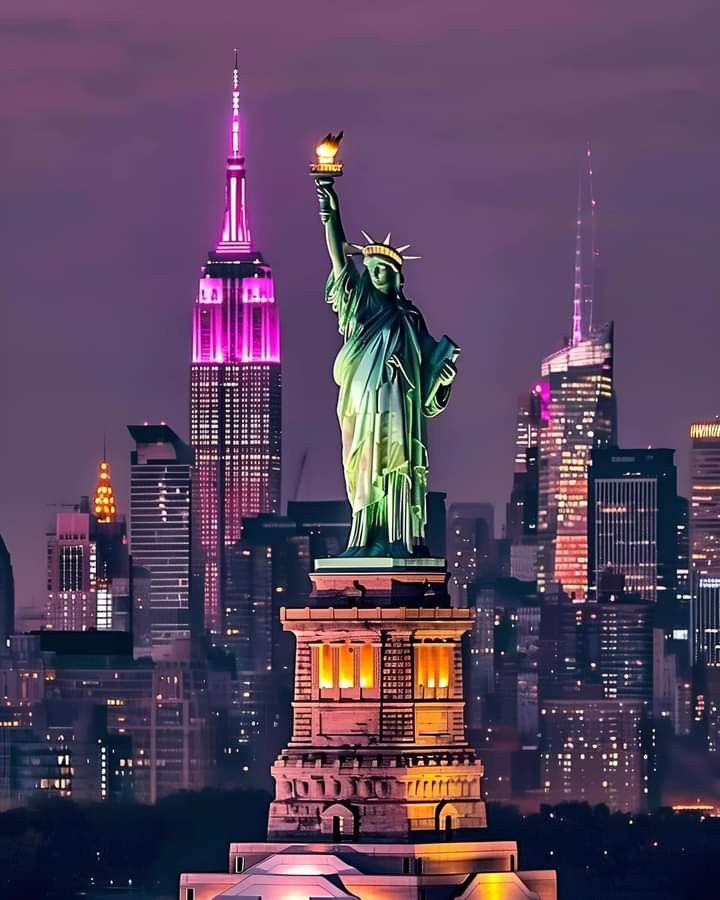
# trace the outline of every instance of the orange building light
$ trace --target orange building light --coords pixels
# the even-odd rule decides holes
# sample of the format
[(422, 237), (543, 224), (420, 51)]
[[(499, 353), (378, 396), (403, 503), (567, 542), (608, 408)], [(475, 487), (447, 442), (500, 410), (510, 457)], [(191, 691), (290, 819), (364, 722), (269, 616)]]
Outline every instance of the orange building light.
[(113, 489), (111, 482), (109, 464), (104, 458), (99, 464), (98, 479), (94, 497), (94, 513), (97, 518), (98, 522), (103, 524), (116, 522), (117, 516), (117, 512)]

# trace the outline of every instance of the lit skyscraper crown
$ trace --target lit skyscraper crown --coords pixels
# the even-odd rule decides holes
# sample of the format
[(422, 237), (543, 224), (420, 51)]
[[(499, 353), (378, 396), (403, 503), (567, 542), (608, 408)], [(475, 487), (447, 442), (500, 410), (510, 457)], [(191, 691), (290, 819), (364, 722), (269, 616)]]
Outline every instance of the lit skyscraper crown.
[(352, 244), (351, 246), (362, 254), (363, 258), (374, 256), (380, 257), (389, 261), (399, 270), (402, 269), (404, 261), (420, 259), (420, 256), (412, 256), (404, 255), (404, 251), (410, 248), (410, 244), (394, 247), (390, 244), (391, 236), (390, 231), (382, 242), (376, 241), (366, 232), (362, 231), (362, 235), (368, 243), (364, 245)]
[(94, 497), (94, 513), (99, 523), (111, 523), (116, 521), (117, 514), (113, 488), (111, 482), (109, 465), (105, 458), (99, 463), (98, 480)]

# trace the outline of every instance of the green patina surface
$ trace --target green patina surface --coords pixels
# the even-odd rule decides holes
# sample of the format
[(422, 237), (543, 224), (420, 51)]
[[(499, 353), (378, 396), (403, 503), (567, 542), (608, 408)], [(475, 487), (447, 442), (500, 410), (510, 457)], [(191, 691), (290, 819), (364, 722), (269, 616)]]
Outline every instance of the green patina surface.
[(317, 178), (316, 185), (333, 270), (326, 285), (325, 298), (337, 316), (343, 343), (334, 363), (334, 377), (339, 389), (337, 412), (341, 431), (345, 484), (353, 515), (348, 547), (343, 556), (358, 557), (407, 558), (415, 554), (428, 555), (424, 548), (428, 467), (426, 420), (446, 409), (456, 371), (454, 363), (460, 348), (445, 335), (438, 341), (430, 335), (420, 312), (404, 295), (403, 255), (386, 241), (362, 247), (364, 266), (360, 271), (350, 257), (340, 217), (339, 205), (332, 178)]

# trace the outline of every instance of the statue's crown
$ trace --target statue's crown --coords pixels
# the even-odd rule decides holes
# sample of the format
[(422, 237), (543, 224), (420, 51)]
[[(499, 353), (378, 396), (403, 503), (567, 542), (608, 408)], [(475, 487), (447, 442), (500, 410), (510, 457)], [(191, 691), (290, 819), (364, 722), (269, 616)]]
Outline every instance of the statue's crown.
[(411, 260), (420, 259), (420, 256), (410, 256), (404, 255), (403, 251), (409, 249), (410, 244), (403, 245), (398, 247), (393, 247), (390, 242), (391, 238), (390, 231), (382, 242), (374, 240), (368, 233), (362, 231), (363, 236), (368, 243), (364, 245), (352, 244), (351, 246), (357, 251), (361, 252), (363, 257), (378, 256), (386, 259), (393, 263), (400, 271), (405, 260)]

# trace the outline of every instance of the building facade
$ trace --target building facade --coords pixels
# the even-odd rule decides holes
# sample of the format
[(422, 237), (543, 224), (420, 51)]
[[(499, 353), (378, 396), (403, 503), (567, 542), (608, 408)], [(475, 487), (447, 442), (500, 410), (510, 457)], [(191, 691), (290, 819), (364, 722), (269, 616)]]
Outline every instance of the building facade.
[(281, 381), (279, 325), (272, 270), (254, 246), (248, 221), (245, 161), (243, 156), (239, 100), (237, 60), (233, 73), (230, 152), (226, 164), (225, 209), (221, 237), (202, 270), (193, 316), (190, 425), (191, 443), (195, 453), (199, 492), (199, 531), (203, 557), (204, 623), (206, 630), (218, 635), (222, 629), (225, 550), (241, 538), (242, 517), (279, 512), (281, 455)]
[(224, 735), (221, 727), (223, 707), (211, 685), (218, 680), (229, 683), (230, 673), (224, 669), (214, 670), (202, 642), (182, 639), (163, 646), (153, 661), (150, 657), (134, 658), (131, 635), (121, 633), (44, 631), (33, 635), (15, 635), (0, 653), (0, 693), (5, 711), (0, 719), (0, 806), (27, 802), (34, 794), (66, 796), (81, 800), (133, 799), (148, 804), (181, 790), (197, 790), (217, 784), (217, 765)]
[(125, 519), (117, 511), (107, 458), (103, 457), (98, 467), (98, 481), (92, 504), (86, 496), (70, 511), (62, 510), (55, 515), (54, 527), (47, 534), (48, 588), (47, 626), (54, 630), (117, 630), (126, 631), (130, 629), (130, 601), (129, 552)]
[(578, 600), (585, 599), (588, 586), (588, 475), (591, 453), (597, 447), (614, 445), (616, 441), (615, 398), (613, 384), (613, 328), (611, 324), (595, 330), (577, 344), (568, 346), (546, 358), (542, 364), (542, 375), (548, 386), (547, 418), (543, 423), (540, 439), (538, 529), (539, 544), (538, 587), (543, 591), (554, 582)]
[(677, 585), (678, 541), (677, 516), (677, 478), (673, 450), (665, 449), (650, 450), (606, 448), (592, 450), (588, 487), (589, 583), (591, 597), (597, 597), (598, 583), (604, 571), (623, 575), (625, 592), (654, 603), (665, 600), (674, 604)]
[(604, 803), (613, 811), (638, 812), (646, 808), (648, 776), (644, 759), (643, 734), (644, 708), (641, 700), (584, 699), (579, 697), (572, 700), (553, 700), (543, 704), (540, 712), (541, 732), (541, 787), (547, 803), (555, 804), (569, 802), (586, 802), (592, 805)]
[(599, 628), (599, 671), (604, 697), (608, 699), (638, 699), (643, 703), (647, 711), (651, 711), (653, 696), (654, 649), (654, 621), (657, 608), (651, 601), (635, 601), (621, 598), (616, 600), (599, 602), (597, 609), (597, 621)]
[(133, 629), (136, 648), (139, 653), (150, 654), (153, 648), (199, 634), (202, 627), (201, 596), (194, 511), (195, 507), (193, 452), (168, 425), (149, 425), (128, 426), (136, 445), (131, 454), (131, 547), (134, 566), (149, 572), (150, 596), (142, 597), (143, 607)]
[(96, 627), (96, 595), (97, 549), (95, 542), (91, 537), (91, 516), (86, 497), (73, 512), (57, 512), (53, 531), (48, 532), (48, 580), (48, 627), (57, 630), (85, 630)]
[(691, 581), (691, 636), (693, 660), (705, 664), (720, 665), (720, 421), (695, 422), (691, 426), (689, 534)]

